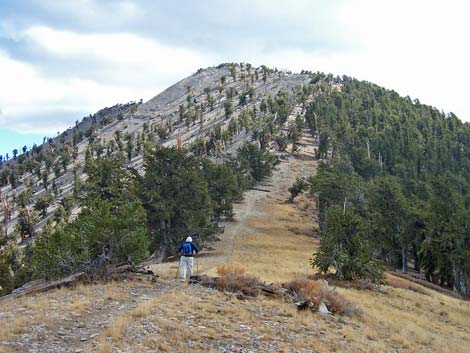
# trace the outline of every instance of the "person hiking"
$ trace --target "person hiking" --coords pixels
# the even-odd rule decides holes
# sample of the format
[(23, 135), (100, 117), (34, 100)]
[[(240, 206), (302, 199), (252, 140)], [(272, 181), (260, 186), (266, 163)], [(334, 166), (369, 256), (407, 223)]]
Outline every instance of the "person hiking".
[(181, 281), (185, 282), (186, 278), (186, 272), (188, 266), (189, 272), (190, 278), (193, 274), (194, 255), (199, 252), (197, 245), (193, 241), (192, 237), (188, 236), (185, 242), (181, 244), (177, 251), (180, 253), (180, 269)]

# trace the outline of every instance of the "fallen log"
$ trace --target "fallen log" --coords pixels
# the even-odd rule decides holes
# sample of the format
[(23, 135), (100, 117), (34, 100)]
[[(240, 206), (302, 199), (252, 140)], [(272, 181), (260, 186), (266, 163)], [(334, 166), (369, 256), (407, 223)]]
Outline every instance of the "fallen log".
[(276, 297), (288, 295), (288, 290), (284, 288), (272, 285), (269, 285), (263, 284), (253, 287), (253, 288), (262, 294), (266, 296), (271, 296)]
[[(252, 297), (260, 295), (275, 297), (285, 296), (289, 294), (287, 289), (278, 286), (270, 285), (257, 281), (256, 283), (248, 284), (238, 290), (248, 297)], [(199, 275), (191, 276), (189, 283), (192, 284), (199, 284), (206, 287), (215, 288), (219, 288), (218, 279), (231, 278), (230, 276), (220, 277), (212, 277), (202, 274), (204, 275)], [(235, 284), (237, 281), (235, 275)], [(232, 287), (229, 284), (228, 288)]]
[[(206, 275), (197, 275), (190, 278), (190, 284), (197, 284), (202, 286), (216, 289), (225, 292), (231, 292), (238, 299), (245, 300), (251, 297), (263, 296), (290, 301), (300, 310), (308, 310), (322, 314), (333, 314), (338, 313), (350, 316), (354, 314), (361, 315), (361, 311), (352, 306), (347, 300), (330, 288), (325, 280), (320, 283), (315, 283), (315, 281), (306, 279), (289, 282), (281, 285), (271, 284), (267, 284), (261, 281), (256, 277), (248, 275), (229, 275), (217, 277), (213, 277)], [(305, 295), (304, 290), (306, 288), (313, 289), (313, 293)]]
[(137, 268), (131, 265), (127, 264), (115, 267), (108, 268), (107, 273), (107, 278), (119, 279), (119, 276), (125, 274), (136, 274), (145, 275), (149, 276), (152, 280), (154, 280), (159, 277), (149, 266), (143, 266), (137, 267)]
[(31, 294), (43, 292), (53, 289), (64, 287), (68, 287), (76, 284), (85, 278), (86, 274), (83, 272), (79, 272), (58, 280), (52, 281), (47, 281), (43, 279), (38, 280), (27, 283), (21, 287), (14, 290), (11, 294), (1, 297), (0, 296), (0, 301), (11, 298), (15, 298)]
[[(0, 301), (4, 300), (47, 291), (63, 287), (70, 287), (82, 282), (89, 282), (91, 278), (84, 272), (79, 272), (66, 277), (52, 281), (46, 281), (45, 279), (41, 279), (29, 282), (16, 289), (10, 294), (0, 297)], [(139, 274), (150, 276), (153, 281), (159, 276), (147, 266), (134, 268), (130, 265), (123, 265), (116, 267), (108, 268), (107, 273), (108, 278), (115, 278), (122, 274), (130, 273)]]
[(310, 300), (301, 300), (303, 301), (298, 301), (294, 303), (297, 307), (298, 310), (302, 310), (313, 309), (313, 311), (316, 307), (315, 303), (314, 303)]

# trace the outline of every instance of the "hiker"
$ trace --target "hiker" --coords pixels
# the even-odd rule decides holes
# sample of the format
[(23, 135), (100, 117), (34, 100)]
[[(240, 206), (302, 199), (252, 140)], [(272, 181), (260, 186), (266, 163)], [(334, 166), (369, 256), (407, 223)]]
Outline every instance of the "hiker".
[(180, 269), (181, 281), (185, 282), (186, 278), (186, 267), (189, 267), (189, 272), (190, 278), (193, 274), (194, 255), (199, 252), (197, 245), (193, 241), (191, 236), (188, 236), (183, 244), (181, 244), (177, 251), (181, 254), (180, 261)]

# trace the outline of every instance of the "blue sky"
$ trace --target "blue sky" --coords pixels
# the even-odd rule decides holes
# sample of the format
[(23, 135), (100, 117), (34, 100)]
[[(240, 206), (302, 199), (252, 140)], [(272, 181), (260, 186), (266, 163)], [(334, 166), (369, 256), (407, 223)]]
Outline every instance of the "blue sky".
[(6, 157), (7, 152), (11, 159), (13, 149), (17, 149), (22, 154), (22, 147), (27, 146), (29, 150), (34, 143), (41, 144), (44, 136), (37, 134), (22, 134), (10, 129), (0, 128), (0, 155)]
[[(467, 19), (468, 7), (464, 1), (406, 0), (296, 0), (287, 2), (283, 0), (240, 0), (236, 2), (225, 0), (184, 1), (140, 0), (0, 0), (0, 153), (10, 152), (23, 137), (32, 144), (38, 136), (51, 136), (73, 125), (75, 121), (106, 106), (141, 99), (148, 100), (168, 86), (200, 68), (227, 62), (248, 62), (299, 71), (305, 69), (344, 74), (371, 81), (458, 115), (462, 120), (470, 121), (470, 108), (467, 103), (467, 84), (470, 80), (468, 37), (470, 23)], [(15, 136), (11, 131), (32, 136)]]

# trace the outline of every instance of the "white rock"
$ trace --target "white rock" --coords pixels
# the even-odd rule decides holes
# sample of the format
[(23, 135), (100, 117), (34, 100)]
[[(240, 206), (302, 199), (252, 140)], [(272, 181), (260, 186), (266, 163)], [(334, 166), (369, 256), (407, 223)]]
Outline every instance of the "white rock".
[(324, 302), (321, 302), (319, 306), (318, 311), (321, 314), (331, 314), (331, 313), (328, 309)]

